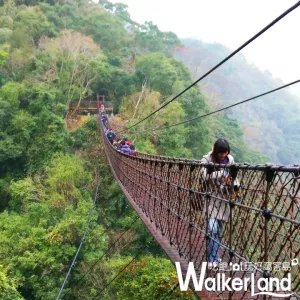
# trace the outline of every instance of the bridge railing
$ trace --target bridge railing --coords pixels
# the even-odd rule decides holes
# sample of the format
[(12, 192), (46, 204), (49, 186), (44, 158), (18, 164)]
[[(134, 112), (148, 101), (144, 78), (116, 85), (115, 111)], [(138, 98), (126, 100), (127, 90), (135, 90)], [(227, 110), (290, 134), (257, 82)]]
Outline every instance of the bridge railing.
[(70, 108), (76, 108), (77, 106), (80, 107), (80, 109), (88, 108), (86, 109), (91, 108), (98, 109), (98, 102), (96, 101), (81, 101), (79, 106), (78, 105), (78, 103), (70, 103)]
[[(300, 278), (299, 265), (294, 267), (289, 264), (300, 256), (300, 166), (292, 166), (236, 164), (230, 166), (218, 164), (205, 164), (196, 161), (177, 159), (140, 153), (135, 157), (126, 155), (118, 151), (109, 143), (100, 125), (106, 153), (116, 178), (130, 196), (151, 222), (169, 241), (171, 246), (176, 248), (181, 257), (194, 263), (196, 269), (200, 270), (202, 262), (209, 260), (209, 249), (217, 246), (224, 267), (233, 263), (252, 267), (256, 277), (269, 276), (283, 278), (291, 271), (293, 293), (300, 294)], [(223, 220), (219, 226), (224, 228), (221, 238), (217, 238), (209, 224), (217, 219)], [(245, 272), (231, 270), (231, 277), (245, 277)], [(229, 178), (222, 175), (215, 179), (215, 174), (224, 174), (224, 170), (228, 170)], [(238, 298), (246, 298), (246, 292)], [(222, 298), (222, 291), (218, 294)]]

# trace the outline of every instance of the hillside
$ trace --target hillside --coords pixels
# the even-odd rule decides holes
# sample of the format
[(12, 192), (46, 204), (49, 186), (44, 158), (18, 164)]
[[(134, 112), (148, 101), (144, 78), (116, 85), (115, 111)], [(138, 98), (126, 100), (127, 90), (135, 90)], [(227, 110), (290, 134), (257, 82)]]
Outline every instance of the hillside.
[[(229, 114), (231, 117), (236, 118), (243, 129), (245, 144), (257, 150), (270, 157), (273, 163), (292, 164), (299, 163), (300, 155), (299, 141), (300, 139), (299, 124), (300, 120), (300, 100), (290, 94), (287, 90), (283, 90), (234, 108), (230, 109)], [(220, 108), (248, 98), (283, 85), (281, 80), (273, 78), (270, 72), (267, 71), (263, 72), (253, 65), (249, 64), (242, 54), (238, 54), (203, 80), (200, 85), (202, 93), (206, 96), (209, 104), (211, 108)], [(228, 55), (231, 51), (223, 45), (217, 44), (209, 44), (198, 40), (188, 39), (182, 41), (185, 47), (176, 48), (173, 56), (183, 62), (188, 67), (192, 74), (193, 78), (198, 78)]]

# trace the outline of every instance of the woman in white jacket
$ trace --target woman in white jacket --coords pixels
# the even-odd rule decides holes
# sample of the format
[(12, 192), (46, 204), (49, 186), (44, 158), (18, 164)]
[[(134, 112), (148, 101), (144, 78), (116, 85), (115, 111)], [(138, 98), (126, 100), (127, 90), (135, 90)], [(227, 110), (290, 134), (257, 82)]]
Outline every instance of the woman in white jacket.
[[(229, 199), (229, 192), (226, 185), (229, 179), (229, 169), (225, 168), (217, 168), (213, 166), (209, 167), (203, 167), (201, 174), (204, 192), (211, 192), (209, 193), (218, 198), (211, 197), (209, 199), (204, 201), (203, 205), (202, 216), (206, 219), (207, 217), (208, 227), (208, 233), (214, 240), (209, 239), (208, 250), (208, 259), (209, 265), (213, 264), (215, 266), (219, 261), (218, 251), (219, 249), (219, 244), (224, 231), (225, 223), (229, 220), (230, 210), (228, 202), (222, 201), (219, 198)], [(220, 137), (215, 143), (212, 151), (202, 157), (201, 163), (213, 163), (229, 165), (233, 164), (234, 160), (230, 154), (230, 147), (228, 141)], [(237, 179), (233, 184), (239, 185)], [(208, 200), (208, 203), (204, 202)]]

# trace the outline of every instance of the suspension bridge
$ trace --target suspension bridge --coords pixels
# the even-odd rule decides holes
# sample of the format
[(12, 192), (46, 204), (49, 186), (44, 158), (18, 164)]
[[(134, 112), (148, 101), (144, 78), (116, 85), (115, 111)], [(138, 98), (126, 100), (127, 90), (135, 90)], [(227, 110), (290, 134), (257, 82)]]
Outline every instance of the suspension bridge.
[[(99, 126), (107, 158), (115, 178), (123, 192), (142, 220), (173, 262), (180, 262), (184, 273), (186, 273), (189, 262), (193, 262), (197, 273), (199, 275), (202, 263), (208, 261), (208, 246), (210, 240), (219, 244), (222, 262), (218, 269), (213, 268), (205, 274), (210, 277), (216, 277), (218, 273), (225, 273), (232, 278), (244, 278), (254, 274), (256, 279), (269, 277), (284, 278), (291, 272), (292, 292), (296, 297), (300, 297), (300, 280), (299, 265), (291, 265), (300, 254), (300, 166), (292, 166), (236, 164), (230, 166), (215, 164), (204, 164), (199, 161), (137, 153), (137, 156), (128, 156), (115, 149), (105, 136), (101, 121)], [(225, 225), (223, 237), (220, 243), (212, 237), (208, 229), (208, 222), (210, 218), (208, 206), (216, 200), (225, 202), (228, 206), (229, 218)], [(225, 291), (213, 292), (203, 291), (196, 293), (203, 299), (265, 299), (261, 294), (256, 297), (250, 294), (250, 288), (246, 291)], [(229, 170), (231, 184), (222, 189), (218, 183), (207, 171), (204, 177), (204, 169), (213, 171), (219, 168)], [(242, 201), (237, 201), (234, 189), (234, 181), (237, 177), (244, 188), (239, 196)], [(234, 270), (233, 266), (240, 266), (239, 270)], [(208, 187), (207, 182), (211, 182)]]

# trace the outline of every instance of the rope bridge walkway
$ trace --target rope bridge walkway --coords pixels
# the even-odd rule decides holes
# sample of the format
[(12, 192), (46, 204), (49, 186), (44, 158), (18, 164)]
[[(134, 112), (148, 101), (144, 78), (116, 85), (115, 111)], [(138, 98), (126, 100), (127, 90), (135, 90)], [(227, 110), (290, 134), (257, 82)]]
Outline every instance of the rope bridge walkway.
[[(299, 265), (295, 266), (290, 265), (300, 254), (300, 166), (294, 166), (235, 164), (230, 166), (215, 164), (204, 164), (197, 161), (179, 159), (141, 153), (136, 156), (128, 156), (115, 149), (105, 136), (102, 125), (99, 125), (106, 154), (113, 173), (122, 190), (150, 231), (167, 253), (173, 262), (180, 262), (183, 274), (187, 272), (188, 262), (193, 262), (196, 272), (200, 273), (202, 262), (208, 262), (208, 249), (212, 243), (218, 245), (220, 258), (219, 269), (212, 268), (205, 274), (214, 277), (219, 273), (226, 272), (233, 278), (249, 277), (249, 273), (255, 273), (255, 278), (268, 277), (284, 278), (291, 272), (292, 291), (297, 298), (300, 294), (300, 278)], [(203, 291), (196, 293), (204, 299), (265, 299), (263, 295), (251, 296), (249, 291), (225, 291), (213, 292)], [(209, 230), (208, 225), (211, 215), (210, 205), (216, 205), (218, 210), (217, 214), (223, 216), (225, 221), (221, 240), (216, 239)], [(211, 175), (219, 168), (229, 171), (230, 179), (225, 186), (220, 185), (220, 178), (216, 179)], [(234, 183), (237, 178), (243, 188), (237, 195)], [(236, 264), (246, 267), (246, 270), (235, 269)], [(222, 208), (221, 202), (226, 203), (226, 209)], [(222, 269), (226, 264), (228, 269)]]

